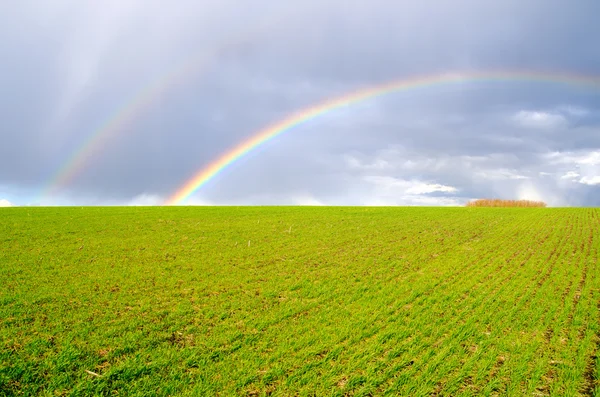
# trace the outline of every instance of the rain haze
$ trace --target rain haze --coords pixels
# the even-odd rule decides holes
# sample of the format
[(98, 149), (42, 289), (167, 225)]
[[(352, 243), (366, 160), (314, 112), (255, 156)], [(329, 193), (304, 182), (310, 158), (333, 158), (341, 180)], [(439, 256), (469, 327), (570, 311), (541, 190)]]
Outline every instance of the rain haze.
[[(51, 205), (157, 205), (163, 203), (203, 169), (261, 131), (320, 103), (391, 82), (424, 80), (438, 81), (376, 95), (320, 114), (266, 141), (224, 168), (187, 198), (185, 204), (400, 205), (462, 205), (470, 199), (487, 197), (542, 200), (553, 206), (600, 206), (600, 24), (599, 1), (479, 1), (303, 0), (243, 2), (238, 0), (198, 1), (119, 0), (100, 2), (61, 0), (37, 2), (27, 0), (0, 4), (0, 50), (3, 58), (0, 74), (0, 206)], [(459, 82), (447, 83), (434, 77), (456, 72), (466, 77)], [(504, 72), (516, 78), (494, 78)]]

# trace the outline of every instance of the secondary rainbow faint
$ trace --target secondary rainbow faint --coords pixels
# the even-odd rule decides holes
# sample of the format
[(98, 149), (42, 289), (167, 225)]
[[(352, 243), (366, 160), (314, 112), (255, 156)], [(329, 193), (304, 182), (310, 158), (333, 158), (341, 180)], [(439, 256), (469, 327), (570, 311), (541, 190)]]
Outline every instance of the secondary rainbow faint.
[(112, 116), (98, 127), (92, 130), (81, 143), (62, 164), (44, 186), (40, 195), (42, 198), (51, 195), (68, 184), (85, 169), (86, 164), (104, 148), (108, 142), (116, 136), (119, 132), (124, 130), (125, 126), (135, 120), (159, 98), (179, 82), (187, 81), (192, 75), (201, 73), (203, 69), (209, 67), (213, 58), (202, 56), (187, 62), (149, 85), (124, 102)]
[(133, 120), (153, 102), (158, 97), (173, 84), (172, 80), (178, 78), (187, 72), (178, 71), (168, 76), (162, 80), (144, 89), (131, 99), (127, 100), (111, 118), (106, 121), (97, 128), (92, 130), (89, 134), (73, 152), (49, 180), (42, 193), (42, 197), (53, 193), (74, 179), (75, 176), (83, 170), (84, 166), (93, 156), (97, 154), (106, 143), (112, 138), (129, 122)]
[(379, 96), (401, 91), (443, 84), (453, 84), (502, 81), (513, 82), (540, 82), (581, 86), (598, 89), (600, 85), (600, 76), (577, 75), (565, 73), (508, 71), (486, 72), (456, 72), (426, 76), (421, 76), (387, 82), (382, 84), (361, 89), (322, 102), (299, 111), (255, 133), (251, 137), (235, 146), (198, 171), (179, 188), (165, 201), (164, 205), (180, 205), (207, 183), (228, 167), (253, 150), (272, 139), (303, 124), (337, 109)]
[(125, 126), (140, 117), (154, 102), (178, 83), (188, 81), (192, 76), (202, 74), (215, 63), (222, 54), (227, 55), (229, 51), (234, 52), (250, 43), (254, 42), (264, 36), (268, 36), (270, 27), (275, 23), (293, 14), (293, 9), (288, 9), (284, 12), (275, 8), (271, 13), (265, 14), (249, 28), (242, 30), (231, 36), (208, 52), (186, 59), (185, 63), (177, 65), (175, 68), (160, 76), (121, 104), (111, 116), (96, 128), (90, 130), (81, 142), (61, 164), (42, 187), (39, 193), (39, 200), (52, 195), (73, 181), (85, 168), (89, 163), (91, 159), (98, 155), (119, 132), (123, 131)]

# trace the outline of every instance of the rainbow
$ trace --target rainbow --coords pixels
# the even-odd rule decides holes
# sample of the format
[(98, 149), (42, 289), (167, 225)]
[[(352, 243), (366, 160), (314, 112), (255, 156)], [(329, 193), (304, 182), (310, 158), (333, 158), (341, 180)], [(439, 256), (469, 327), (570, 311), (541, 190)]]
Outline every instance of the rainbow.
[(69, 183), (84, 170), (86, 165), (113, 138), (129, 124), (139, 117), (142, 113), (168, 91), (181, 82), (185, 81), (193, 76), (202, 72), (205, 68), (209, 68), (215, 60), (215, 56), (199, 56), (176, 68), (139, 91), (132, 97), (125, 101), (112, 116), (101, 124), (98, 128), (91, 130), (87, 136), (50, 178), (42, 190), (41, 197), (52, 194)]
[(129, 124), (136, 119), (159, 98), (178, 83), (183, 82), (211, 67), (218, 59), (220, 55), (226, 55), (229, 51), (233, 52), (269, 33), (268, 28), (276, 21), (293, 14), (293, 10), (286, 10), (285, 13), (274, 12), (269, 14), (262, 15), (260, 20), (247, 29), (243, 29), (209, 52), (193, 57), (185, 62), (149, 84), (121, 104), (113, 114), (96, 128), (91, 130), (42, 187), (39, 196), (43, 198), (53, 194), (72, 181), (83, 171), (92, 158), (98, 154), (108, 143), (113, 138)]
[(489, 72), (450, 73), (439, 75), (416, 77), (388, 82), (351, 92), (336, 98), (330, 99), (300, 111), (254, 134), (249, 138), (231, 149), (201, 169), (186, 182), (169, 198), (165, 201), (165, 205), (180, 205), (199, 189), (235, 162), (253, 150), (282, 134), (332, 111), (376, 97), (401, 91), (444, 84), (456, 84), (476, 82), (504, 81), (511, 82), (517, 81), (554, 83), (596, 88), (600, 88), (600, 76), (590, 76), (561, 73), (496, 71)]
[(174, 73), (173, 76), (169, 76), (162, 81), (141, 91), (131, 99), (125, 102), (114, 115), (98, 127), (90, 132), (87, 136), (58, 169), (48, 181), (41, 194), (42, 197), (53, 193), (73, 180), (84, 168), (91, 158), (105, 146), (107, 142), (126, 126), (130, 122), (139, 116), (142, 111), (152, 104), (156, 97), (160, 96), (165, 90), (173, 84), (172, 80), (184, 73)]

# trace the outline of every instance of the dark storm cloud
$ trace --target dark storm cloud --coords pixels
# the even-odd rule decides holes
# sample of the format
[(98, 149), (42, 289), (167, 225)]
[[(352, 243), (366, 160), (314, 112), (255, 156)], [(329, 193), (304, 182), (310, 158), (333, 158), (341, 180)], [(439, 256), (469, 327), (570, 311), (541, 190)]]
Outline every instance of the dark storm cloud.
[[(157, 1), (113, 1), (102, 7), (61, 0), (49, 7), (24, 2), (14, 6), (2, 5), (0, 49), (9, 61), (0, 75), (1, 88), (2, 144), (0, 148), (0, 185), (28, 191), (41, 185), (85, 139), (152, 82), (196, 58), (195, 72), (165, 90), (131, 121), (122, 125), (88, 160), (82, 172), (52, 202), (112, 203), (123, 202), (151, 203), (160, 201), (200, 169), (233, 146), (274, 122), (323, 100), (383, 82), (450, 71), (491, 70), (537, 70), (599, 75), (600, 53), (594, 41), (600, 34), (595, 18), (600, 9), (595, 1), (480, 2), (310, 1), (273, 4), (267, 1), (248, 3), (229, 1), (178, 2), (175, 6)], [(597, 90), (553, 84), (483, 82), (406, 91), (340, 109), (294, 129), (248, 155), (208, 184), (195, 199), (215, 203), (450, 204), (478, 196), (526, 197), (542, 196), (556, 204), (591, 204), (600, 170), (590, 157), (600, 146), (600, 96)], [(577, 172), (578, 177), (563, 178), (566, 172)]]

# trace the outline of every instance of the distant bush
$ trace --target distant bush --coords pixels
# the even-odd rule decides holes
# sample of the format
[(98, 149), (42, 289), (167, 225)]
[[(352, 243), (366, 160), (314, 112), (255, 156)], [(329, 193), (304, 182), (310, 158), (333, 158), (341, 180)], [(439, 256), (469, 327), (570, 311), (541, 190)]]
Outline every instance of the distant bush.
[(512, 200), (490, 199), (479, 199), (467, 203), (466, 207), (547, 207), (546, 203), (540, 201), (520, 200)]

